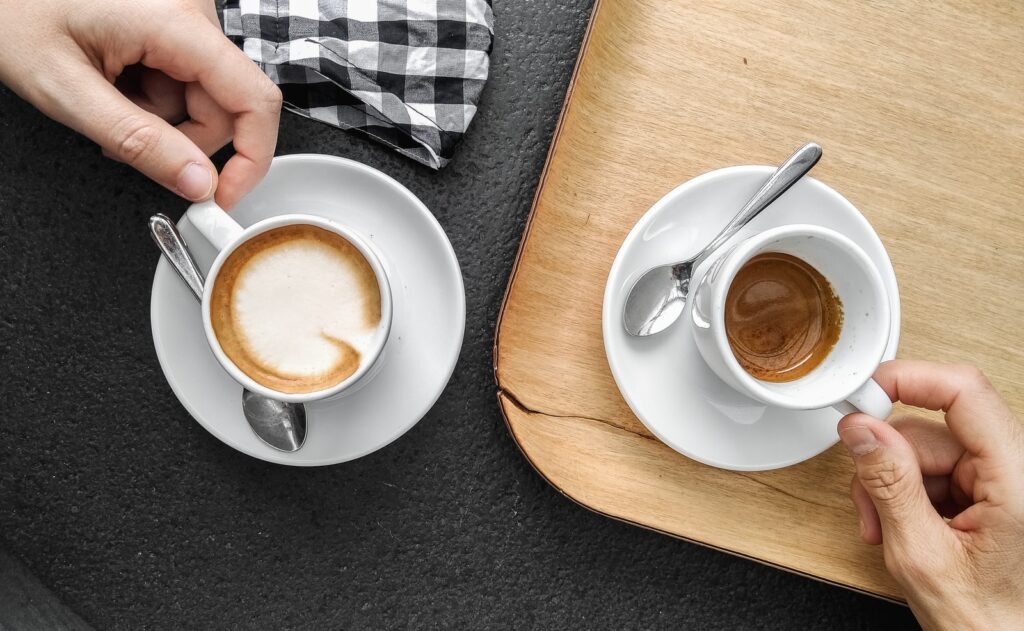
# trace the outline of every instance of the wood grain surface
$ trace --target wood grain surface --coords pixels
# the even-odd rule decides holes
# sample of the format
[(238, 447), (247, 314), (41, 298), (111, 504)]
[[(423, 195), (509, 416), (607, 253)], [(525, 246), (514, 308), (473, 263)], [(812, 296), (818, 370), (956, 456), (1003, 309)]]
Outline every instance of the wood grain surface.
[(605, 360), (600, 319), (603, 289), (614, 255), (631, 227), (656, 200), (683, 181), (710, 170), (734, 164), (776, 164), (804, 141), (815, 140), (825, 148), (814, 175), (846, 196), (877, 229), (892, 258), (901, 290), (903, 322), (899, 356), (978, 364), (1019, 413), (1024, 407), (1024, 65), (1024, 4), (1013, 2), (831, 2), (788, 0), (780, 3), (599, 0), (549, 155), (500, 318), (494, 355), (499, 400), (514, 439), (535, 468), (560, 491), (593, 511), (885, 598), (902, 599), (899, 588), (884, 569), (880, 550), (861, 543), (848, 491), (853, 466), (840, 446), (797, 466), (765, 473), (738, 473), (710, 468), (683, 457), (657, 441), (635, 417), (620, 396)]

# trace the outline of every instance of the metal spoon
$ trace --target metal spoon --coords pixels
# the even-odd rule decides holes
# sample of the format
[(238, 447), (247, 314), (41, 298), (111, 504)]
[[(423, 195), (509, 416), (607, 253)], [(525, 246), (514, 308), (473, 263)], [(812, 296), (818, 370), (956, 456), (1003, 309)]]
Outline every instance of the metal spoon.
[(683, 262), (655, 267), (647, 271), (635, 282), (626, 299), (623, 312), (623, 324), (629, 334), (635, 336), (649, 336), (663, 331), (676, 321), (684, 309), (693, 270), (710, 255), (813, 168), (822, 155), (822, 148), (814, 142), (804, 145), (785, 161), (716, 237), (696, 255)]
[[(243, 412), (253, 432), (265, 443), (271, 447), (286, 452), (294, 452), (302, 447), (306, 436), (306, 413), (303, 405), (278, 401), (243, 389)], [(150, 217), (149, 224), (152, 237), (162, 252), (198, 300), (202, 299), (204, 280), (174, 222), (161, 213)]]

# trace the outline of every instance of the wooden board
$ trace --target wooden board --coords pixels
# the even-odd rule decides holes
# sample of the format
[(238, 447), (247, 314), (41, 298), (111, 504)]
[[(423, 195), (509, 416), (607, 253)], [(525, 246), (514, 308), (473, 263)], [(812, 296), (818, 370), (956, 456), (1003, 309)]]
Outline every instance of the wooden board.
[(605, 360), (600, 323), (602, 293), (614, 255), (630, 228), (655, 201), (678, 184), (701, 173), (733, 164), (776, 164), (807, 139), (822, 143), (825, 155), (813, 174), (845, 195), (875, 225), (891, 255), (902, 293), (903, 325), (899, 356), (975, 363), (982, 367), (1019, 413), (1024, 407), (1024, 32), (1024, 4), (1013, 2), (933, 2), (873, 3), (788, 0), (779, 3), (642, 0), (598, 0), (539, 188), (500, 319), (494, 352), (499, 401), (514, 439), (541, 475), (570, 498), (599, 513), (883, 597), (901, 600), (899, 588), (884, 569), (880, 549), (861, 544), (848, 491), (853, 466), (840, 446), (798, 466), (765, 473), (737, 473), (710, 468), (683, 457), (656, 440), (633, 415), (618, 392)]

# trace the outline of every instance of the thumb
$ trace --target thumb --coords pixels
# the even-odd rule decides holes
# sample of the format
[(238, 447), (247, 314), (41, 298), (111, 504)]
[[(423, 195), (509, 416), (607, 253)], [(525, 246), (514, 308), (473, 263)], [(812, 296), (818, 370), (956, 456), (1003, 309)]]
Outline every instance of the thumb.
[(864, 414), (852, 414), (842, 419), (838, 428), (840, 438), (854, 459), (857, 479), (870, 498), (878, 513), (882, 531), (882, 540), (888, 556), (889, 551), (904, 553), (917, 547), (920, 541), (939, 541), (946, 526), (928, 498), (919, 464), (913, 447), (896, 429), (879, 420)]
[(192, 201), (200, 201), (211, 197), (217, 185), (217, 173), (207, 156), (183, 133), (159, 117), (141, 109), (122, 94), (92, 67), (87, 67), (71, 75), (63, 87), (75, 97), (66, 101), (67, 105), (47, 114), (87, 136), (101, 146), (105, 154), (130, 165), (158, 183)]

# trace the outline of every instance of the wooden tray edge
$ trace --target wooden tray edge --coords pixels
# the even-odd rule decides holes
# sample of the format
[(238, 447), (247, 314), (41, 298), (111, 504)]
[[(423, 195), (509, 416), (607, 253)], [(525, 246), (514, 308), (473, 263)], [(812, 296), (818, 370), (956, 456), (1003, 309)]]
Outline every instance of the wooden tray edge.
[(536, 473), (559, 493), (577, 505), (591, 512), (613, 520), (726, 554), (817, 581), (826, 584), (907, 607), (906, 602), (878, 592), (874, 592), (843, 583), (831, 580), (790, 567), (714, 545), (605, 512), (585, 503), (566, 491), (552, 478), (547, 475), (523, 447), (506, 412), (506, 404), (531, 415), (547, 416), (545, 414), (527, 409), (517, 402), (514, 397), (504, 391), (499, 391), (497, 395), (498, 404), (507, 429), (517, 448)]

